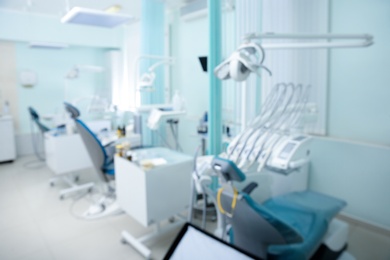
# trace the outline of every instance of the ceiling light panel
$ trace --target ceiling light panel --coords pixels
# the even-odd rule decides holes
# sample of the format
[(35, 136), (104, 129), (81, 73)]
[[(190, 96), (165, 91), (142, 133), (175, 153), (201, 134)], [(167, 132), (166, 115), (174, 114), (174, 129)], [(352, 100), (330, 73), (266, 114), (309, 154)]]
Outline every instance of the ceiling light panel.
[(62, 23), (70, 23), (77, 24), (94, 26), (111, 28), (128, 22), (134, 19), (131, 15), (116, 13), (110, 13), (103, 11), (92, 9), (77, 7), (73, 7), (61, 20)]

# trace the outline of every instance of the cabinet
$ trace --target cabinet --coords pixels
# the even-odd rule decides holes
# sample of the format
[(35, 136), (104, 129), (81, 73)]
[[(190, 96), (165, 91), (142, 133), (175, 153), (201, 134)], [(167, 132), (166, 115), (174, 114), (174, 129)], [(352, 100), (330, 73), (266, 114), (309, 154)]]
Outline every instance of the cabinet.
[(45, 148), (46, 162), (49, 168), (56, 174), (63, 174), (77, 171), (92, 167), (92, 162), (87, 151), (83, 142), (79, 134), (65, 135), (54, 135), (50, 131), (45, 134)]
[(154, 223), (157, 223), (181, 212), (188, 207), (190, 199), (190, 190), (191, 176), (193, 169), (193, 157), (183, 154), (165, 148), (158, 147), (135, 150), (133, 154), (140, 160), (150, 159), (163, 158), (167, 163), (147, 170), (142, 167), (136, 162), (132, 162), (120, 157), (116, 156), (115, 161), (117, 196), (118, 202), (122, 209), (140, 223), (146, 227)]
[(10, 116), (0, 116), (0, 162), (11, 161), (15, 160), (16, 157), (15, 138), (13, 122), (13, 118)]

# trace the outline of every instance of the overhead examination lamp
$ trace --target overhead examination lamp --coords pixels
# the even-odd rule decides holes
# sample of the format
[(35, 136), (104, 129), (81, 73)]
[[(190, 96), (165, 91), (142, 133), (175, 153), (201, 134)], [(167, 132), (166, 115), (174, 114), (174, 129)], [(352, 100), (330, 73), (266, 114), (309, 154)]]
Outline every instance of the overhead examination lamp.
[(163, 60), (154, 64), (150, 67), (146, 73), (142, 74), (138, 81), (137, 85), (140, 91), (141, 90), (147, 90), (151, 91), (153, 90), (153, 86), (156, 75), (154, 71), (157, 68), (163, 65), (170, 65), (174, 62), (173, 61), (172, 59), (166, 59), (168, 60)]
[[(104, 11), (100, 10), (86, 8), (80, 7), (73, 7), (62, 17), (61, 22), (63, 23), (67, 23), (83, 25), (96, 26), (101, 27), (112, 28), (117, 26), (128, 22), (135, 19), (133, 16), (121, 13), (117, 13), (113, 12), (110, 8)], [(115, 9), (117, 12), (118, 8)]]
[(244, 43), (235, 51), (232, 54), (229, 58), (224, 61), (214, 69), (214, 73), (218, 78), (222, 80), (226, 80), (231, 78), (238, 82), (244, 81), (248, 78), (251, 72), (261, 75), (260, 74), (259, 70), (262, 69), (266, 70), (270, 75), (272, 75), (271, 71), (266, 67), (262, 64), (265, 58), (265, 54), (263, 48), (258, 44), (254, 42), (250, 42), (248, 43)]
[[(214, 69), (214, 73), (219, 79), (224, 80), (231, 78), (236, 81), (242, 81), (246, 80), (251, 72), (255, 73), (260, 76), (259, 69), (265, 69), (271, 75), (271, 71), (262, 64), (265, 56), (264, 49), (269, 50), (294, 49), (322, 49), (345, 48), (353, 48), (368, 47), (373, 44), (373, 36), (369, 34), (285, 34), (267, 33), (263, 34), (251, 33), (244, 36), (244, 42), (229, 58), (224, 61)], [(298, 42), (272, 43), (263, 43), (261, 44), (253, 41), (267, 39), (302, 40)], [(314, 41), (312, 40), (323, 40), (322, 42)]]

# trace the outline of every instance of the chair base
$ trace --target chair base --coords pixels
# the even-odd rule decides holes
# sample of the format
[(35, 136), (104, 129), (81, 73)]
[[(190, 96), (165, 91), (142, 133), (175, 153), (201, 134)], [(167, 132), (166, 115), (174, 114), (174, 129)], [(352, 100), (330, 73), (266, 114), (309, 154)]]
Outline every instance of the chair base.
[(346, 251), (345, 251), (336, 259), (341, 260), (356, 260), (356, 258), (348, 252)]
[(330, 223), (326, 234), (323, 240), (323, 244), (331, 250), (335, 252), (339, 251), (344, 248), (348, 241), (349, 228), (349, 224), (345, 222), (338, 219), (334, 218)]
[(127, 231), (123, 230), (121, 234), (122, 236), (122, 243), (131, 245), (135, 249), (143, 256), (147, 259), (152, 259), (152, 253), (150, 249), (144, 245), (144, 242), (154, 239), (164, 234), (168, 233), (181, 226), (185, 223), (185, 219), (178, 216), (180, 220), (175, 220), (174, 222), (170, 222), (166, 227), (161, 228), (160, 223), (156, 223), (155, 226), (156, 227), (154, 231), (139, 238), (136, 238)]
[(73, 177), (73, 175), (65, 174), (67, 175), (62, 175), (51, 178), (49, 181), (50, 186), (54, 186), (58, 181), (62, 181), (69, 185), (71, 187), (64, 189), (60, 190), (59, 195), (59, 199), (64, 200), (67, 196), (68, 195), (77, 193), (81, 191), (90, 190), (94, 187), (94, 183), (92, 183), (92, 182), (80, 185), (76, 184), (76, 181), (77, 183), (79, 176)]
[(88, 219), (86, 220), (98, 219), (103, 218), (109, 216), (118, 215), (124, 213), (124, 211), (120, 207), (115, 200), (110, 203), (107, 203), (107, 199), (108, 198), (104, 197), (100, 200), (100, 202), (94, 205), (91, 205), (87, 211), (83, 213), (83, 218)]
[(315, 253), (311, 258), (312, 259), (326, 260), (331, 259), (346, 259), (351, 260), (355, 258), (347, 252), (346, 253), (348, 239), (349, 229), (349, 225), (345, 222), (338, 219), (333, 219), (329, 225), (327, 232), (320, 247), (319, 247)]
[[(350, 254), (344, 251), (347, 249), (347, 244), (341, 249), (338, 251), (334, 251), (329, 248), (324, 244), (321, 244), (321, 245), (317, 251), (315, 253), (310, 259), (313, 260), (329, 260), (344, 259), (340, 257), (345, 254)], [(346, 258), (349, 259), (351, 258)]]

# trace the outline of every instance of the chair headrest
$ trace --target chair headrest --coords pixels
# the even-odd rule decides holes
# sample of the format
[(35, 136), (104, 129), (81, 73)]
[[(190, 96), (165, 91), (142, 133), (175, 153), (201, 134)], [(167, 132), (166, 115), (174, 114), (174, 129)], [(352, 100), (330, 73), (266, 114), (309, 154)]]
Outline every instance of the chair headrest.
[(28, 110), (32, 119), (35, 120), (39, 120), (39, 116), (35, 109), (31, 107), (28, 107)]
[(80, 113), (78, 109), (74, 106), (67, 102), (64, 102), (65, 107), (66, 111), (70, 113), (71, 117), (71, 118), (75, 119), (79, 117), (80, 115)]
[(226, 181), (236, 181), (241, 182), (245, 180), (245, 174), (237, 167), (235, 163), (227, 159), (216, 157), (215, 156), (211, 164), (213, 169), (218, 173), (222, 175)]

